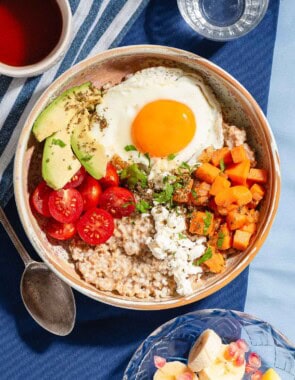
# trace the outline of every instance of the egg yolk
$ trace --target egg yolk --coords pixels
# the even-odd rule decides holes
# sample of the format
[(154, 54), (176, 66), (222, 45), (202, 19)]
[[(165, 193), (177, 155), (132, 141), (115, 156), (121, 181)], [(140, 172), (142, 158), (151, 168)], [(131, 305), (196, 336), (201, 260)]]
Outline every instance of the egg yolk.
[(196, 123), (194, 115), (191, 109), (184, 104), (173, 100), (168, 100), (162, 99), (147, 104), (139, 111), (132, 124), (132, 139), (137, 149), (143, 153), (148, 153), (152, 157), (164, 157), (180, 151), (187, 146), (194, 136), (196, 129)]

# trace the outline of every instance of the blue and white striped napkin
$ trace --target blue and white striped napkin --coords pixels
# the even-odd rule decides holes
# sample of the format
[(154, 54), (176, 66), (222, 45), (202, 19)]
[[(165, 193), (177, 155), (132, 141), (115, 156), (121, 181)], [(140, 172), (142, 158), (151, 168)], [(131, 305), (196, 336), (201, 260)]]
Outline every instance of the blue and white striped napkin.
[(71, 9), (73, 14), (72, 39), (68, 51), (62, 60), (42, 75), (32, 78), (19, 78), (15, 79), (0, 75), (0, 199), (0, 205), (4, 206), (13, 194), (12, 183), (13, 159), (19, 135), (29, 113), (38, 98), (47, 87), (59, 76), (70, 67), (82, 60), (99, 52), (118, 45), (146, 5), (149, 0), (70, 0)]

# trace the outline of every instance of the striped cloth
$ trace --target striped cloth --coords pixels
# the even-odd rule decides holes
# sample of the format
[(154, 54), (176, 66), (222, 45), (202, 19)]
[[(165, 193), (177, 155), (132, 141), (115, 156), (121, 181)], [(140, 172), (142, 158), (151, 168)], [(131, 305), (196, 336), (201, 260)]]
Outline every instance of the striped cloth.
[(0, 203), (3, 207), (13, 194), (12, 183), (13, 159), (18, 139), (23, 125), (31, 109), (42, 92), (59, 76), (70, 67), (89, 56), (112, 47), (117, 46), (147, 4), (149, 0), (70, 0), (73, 17), (72, 39), (67, 53), (61, 61), (42, 75), (32, 78), (18, 78), (14, 79), (4, 76), (0, 76), (0, 195)]
[[(23, 306), (19, 292), (19, 281), (23, 267), (7, 235), (0, 226), (1, 253), (0, 258), (0, 380), (7, 380), (69, 380), (121, 380), (126, 366), (132, 354), (145, 337), (161, 324), (181, 314), (195, 310), (210, 308), (221, 308), (243, 310), (247, 291), (248, 269), (228, 285), (213, 295), (196, 303), (175, 309), (152, 312), (147, 312), (118, 309), (92, 300), (75, 292), (77, 308), (77, 319), (74, 331), (67, 337), (55, 337), (40, 328), (31, 318)], [(148, 1), (132, 0), (110, 0), (106, 1), (94, 0), (70, 0), (74, 17), (74, 28), (73, 42), (69, 51), (63, 61), (43, 76), (27, 80), (12, 80), (2, 76), (0, 84), (0, 98), (6, 105), (0, 104), (0, 118), (4, 121), (0, 137), (0, 167), (2, 179), (1, 190), (3, 202), (9, 199), (11, 180), (12, 159), (18, 134), (26, 115), (44, 88), (58, 75), (74, 63), (102, 49), (122, 45), (145, 43), (166, 45), (181, 48), (203, 55), (226, 69), (245, 85), (258, 101), (264, 111), (266, 111), (273, 50), (275, 39), (279, 0), (270, 0), (269, 8), (263, 21), (255, 30), (244, 37), (228, 43), (218, 43), (202, 39), (182, 20), (177, 8), (176, 0), (152, 0)], [(10, 199), (5, 209), (18, 234), (34, 258), (38, 259), (30, 245), (21, 226), (13, 199)], [(9, 94), (4, 95), (9, 88)]]

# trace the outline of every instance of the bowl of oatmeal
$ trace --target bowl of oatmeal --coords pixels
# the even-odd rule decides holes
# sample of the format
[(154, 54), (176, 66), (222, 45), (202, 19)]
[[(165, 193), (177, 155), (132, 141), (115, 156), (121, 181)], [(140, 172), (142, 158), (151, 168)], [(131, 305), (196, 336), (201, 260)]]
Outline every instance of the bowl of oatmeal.
[(218, 290), (234, 279), (254, 258), (267, 236), (275, 216), (278, 205), (280, 190), (279, 160), (275, 141), (268, 123), (259, 106), (243, 86), (222, 69), (210, 62), (189, 52), (161, 46), (133, 46), (103, 52), (78, 64), (59, 77), (42, 95), (29, 115), (19, 139), (14, 168), (14, 186), (17, 206), (23, 226), (36, 251), (54, 272), (75, 289), (96, 300), (121, 307), (137, 309), (161, 309), (180, 306), (203, 298)]

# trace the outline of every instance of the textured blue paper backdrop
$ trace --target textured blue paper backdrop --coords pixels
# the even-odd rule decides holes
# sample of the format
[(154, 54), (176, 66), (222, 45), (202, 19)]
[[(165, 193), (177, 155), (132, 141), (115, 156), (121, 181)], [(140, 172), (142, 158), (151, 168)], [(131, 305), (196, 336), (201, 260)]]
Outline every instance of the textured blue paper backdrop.
[[(33, 322), (23, 307), (19, 294), (18, 286), (23, 267), (3, 229), (0, 229), (1, 246), (0, 265), (0, 379), (121, 379), (125, 367), (133, 352), (142, 340), (159, 325), (175, 316), (192, 310), (215, 307), (243, 310), (247, 287), (248, 269), (227, 287), (208, 298), (195, 304), (174, 310), (151, 312), (145, 312), (122, 310), (95, 302), (75, 292), (77, 303), (77, 323), (72, 335), (62, 338), (53, 336), (44, 331)], [(266, 16), (257, 29), (241, 39), (227, 43), (218, 43), (205, 40), (199, 37), (184, 23), (179, 14), (174, 0), (152, 0), (123, 39), (114, 41), (113, 45), (149, 43), (173, 46), (192, 51), (212, 60), (227, 70), (243, 83), (258, 101), (264, 110), (266, 110), (273, 50), (279, 2), (275, 0), (271, 0)], [(6, 208), (7, 213), (28, 249), (33, 254), (31, 247), (24, 235), (15, 208), (14, 201), (10, 200)]]

